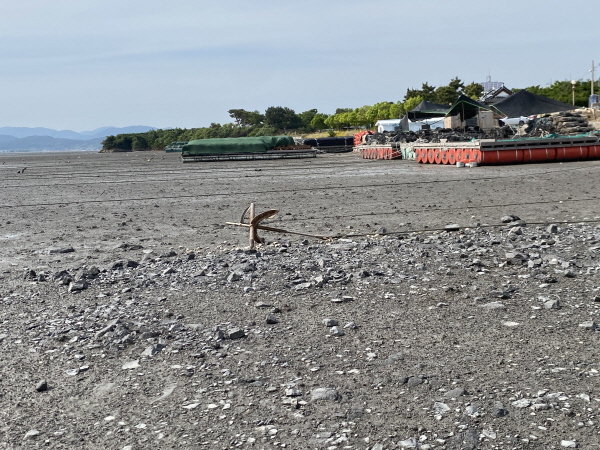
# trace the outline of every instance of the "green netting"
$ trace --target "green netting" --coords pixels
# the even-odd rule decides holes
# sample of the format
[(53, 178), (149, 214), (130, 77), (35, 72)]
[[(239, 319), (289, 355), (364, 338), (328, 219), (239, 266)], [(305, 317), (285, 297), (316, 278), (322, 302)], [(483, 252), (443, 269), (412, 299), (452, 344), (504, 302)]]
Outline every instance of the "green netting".
[(253, 153), (263, 153), (278, 147), (284, 147), (294, 145), (294, 139), (290, 136), (263, 136), (259, 137), (226, 138), (206, 139), (194, 140), (183, 146), (182, 155), (228, 154)]

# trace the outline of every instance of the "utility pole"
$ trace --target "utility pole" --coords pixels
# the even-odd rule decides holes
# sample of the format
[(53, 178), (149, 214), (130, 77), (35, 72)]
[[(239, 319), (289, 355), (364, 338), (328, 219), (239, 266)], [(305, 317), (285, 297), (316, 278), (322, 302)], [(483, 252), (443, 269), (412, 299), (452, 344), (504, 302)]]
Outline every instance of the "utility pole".
[(592, 61), (591, 76), (591, 95), (594, 95), (594, 61)]

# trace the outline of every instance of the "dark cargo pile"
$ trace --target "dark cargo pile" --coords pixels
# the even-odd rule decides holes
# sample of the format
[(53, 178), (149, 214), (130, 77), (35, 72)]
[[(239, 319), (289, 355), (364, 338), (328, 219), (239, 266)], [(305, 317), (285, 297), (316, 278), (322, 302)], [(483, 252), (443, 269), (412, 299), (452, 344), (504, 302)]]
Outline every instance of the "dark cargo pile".
[(515, 130), (507, 126), (496, 128), (486, 132), (482, 130), (474, 128), (468, 128), (464, 131), (460, 130), (442, 129), (424, 130), (420, 130), (416, 132), (411, 131), (407, 132), (397, 131), (390, 132), (386, 131), (365, 136), (365, 141), (367, 145), (381, 145), (397, 143), (426, 142), (442, 142), (443, 139), (446, 142), (467, 142), (472, 140), (485, 139), (505, 139), (513, 136)]
[(543, 136), (549, 134), (569, 135), (589, 133), (595, 129), (589, 126), (588, 120), (582, 115), (578, 113), (566, 112), (561, 112), (557, 114), (541, 117), (535, 119), (529, 123), (525, 130), (528, 136)]
[(354, 136), (342, 136), (340, 137), (309, 138), (303, 139), (298, 139), (295, 141), (299, 144), (306, 145), (319, 149), (326, 151), (333, 149), (346, 149), (351, 150), (353, 146)]
[(221, 154), (258, 153), (263, 153), (278, 148), (293, 146), (294, 142), (293, 138), (289, 136), (262, 136), (260, 137), (226, 138), (206, 139), (194, 140), (183, 146), (182, 152), (182, 156)]

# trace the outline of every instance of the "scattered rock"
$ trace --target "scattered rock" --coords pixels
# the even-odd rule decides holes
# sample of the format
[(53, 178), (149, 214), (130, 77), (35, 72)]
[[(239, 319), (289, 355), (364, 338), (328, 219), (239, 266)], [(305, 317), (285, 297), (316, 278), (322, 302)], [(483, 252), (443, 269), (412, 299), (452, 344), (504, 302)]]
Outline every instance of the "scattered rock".
[(444, 397), (447, 398), (457, 398), (462, 396), (467, 395), (467, 393), (465, 389), (461, 388), (456, 388), (451, 390), (444, 393)]
[(135, 369), (140, 367), (139, 360), (135, 360), (123, 364), (122, 367), (122, 369), (126, 370)]
[(492, 302), (481, 305), (478, 307), (489, 311), (502, 311), (506, 310), (506, 306), (503, 304), (499, 302)]
[(332, 401), (339, 400), (340, 396), (336, 390), (332, 388), (316, 388), (311, 391), (311, 396), (313, 401), (319, 400)]

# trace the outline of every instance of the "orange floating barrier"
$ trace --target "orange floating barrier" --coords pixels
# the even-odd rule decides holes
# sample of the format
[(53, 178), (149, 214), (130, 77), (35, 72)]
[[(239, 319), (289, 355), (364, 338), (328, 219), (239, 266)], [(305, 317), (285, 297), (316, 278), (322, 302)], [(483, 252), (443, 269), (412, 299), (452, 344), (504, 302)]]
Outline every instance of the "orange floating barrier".
[(561, 161), (564, 160), (572, 160), (587, 159), (588, 157), (589, 150), (587, 146), (574, 146), (572, 147), (561, 147), (556, 149), (556, 159)]
[(442, 161), (442, 150), (438, 148), (434, 149), (434, 161), (436, 164), (440, 164)]
[[(531, 148), (522, 150), (522, 162), (536, 162), (552, 161), (556, 159), (556, 148)], [(520, 160), (513, 162), (521, 162)]]

